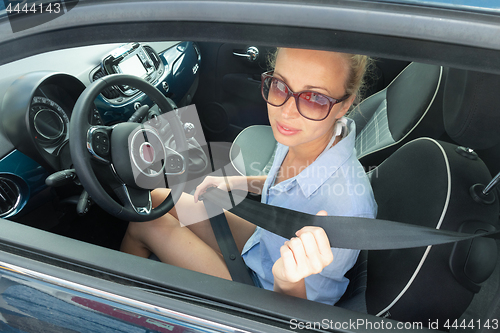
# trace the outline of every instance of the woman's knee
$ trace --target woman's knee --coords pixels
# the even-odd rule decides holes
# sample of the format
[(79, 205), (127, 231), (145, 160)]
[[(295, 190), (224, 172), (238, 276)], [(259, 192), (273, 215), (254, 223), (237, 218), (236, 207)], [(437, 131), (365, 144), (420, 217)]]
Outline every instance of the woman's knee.
[(154, 208), (161, 204), (166, 198), (169, 194), (170, 193), (170, 189), (166, 188), (159, 188), (152, 191), (151, 192), (151, 196), (153, 207)]
[(179, 223), (174, 217), (167, 213), (163, 216), (157, 219), (151, 221), (145, 222), (130, 222), (127, 230), (127, 234), (132, 238), (140, 240), (144, 242), (147, 238), (153, 235), (164, 232), (170, 229), (180, 227)]

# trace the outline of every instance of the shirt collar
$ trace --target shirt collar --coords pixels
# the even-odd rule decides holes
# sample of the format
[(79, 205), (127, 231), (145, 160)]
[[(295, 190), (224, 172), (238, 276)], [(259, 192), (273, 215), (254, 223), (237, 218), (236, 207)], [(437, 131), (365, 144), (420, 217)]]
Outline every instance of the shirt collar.
[(352, 119), (347, 119), (348, 135), (332, 147), (324, 152), (310, 165), (295, 177), (305, 197), (309, 197), (313, 193), (326, 181), (351, 157), (354, 152), (355, 135), (356, 131), (355, 124)]

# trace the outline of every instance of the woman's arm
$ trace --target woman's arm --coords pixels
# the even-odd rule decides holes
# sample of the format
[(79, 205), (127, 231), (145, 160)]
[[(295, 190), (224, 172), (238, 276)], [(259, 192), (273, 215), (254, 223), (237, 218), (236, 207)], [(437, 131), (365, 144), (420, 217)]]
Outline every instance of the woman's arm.
[(207, 188), (216, 187), (227, 191), (234, 190), (247, 190), (252, 193), (261, 194), (267, 176), (237, 176), (221, 177), (207, 176), (200, 185), (198, 185), (196, 189), (194, 195), (194, 199), (196, 203), (199, 196), (206, 192)]
[(247, 182), (247, 187), (249, 192), (257, 194), (261, 194), (265, 182), (267, 178), (267, 174), (263, 176), (251, 176), (245, 177)]
[[(272, 270), (274, 278), (274, 289), (275, 291), (302, 298), (307, 298), (304, 279), (309, 276), (320, 272), (333, 261), (333, 256), (328, 238), (324, 230), (318, 227), (304, 227), (296, 233), (297, 236), (286, 242), (280, 249), (281, 256), (274, 264)], [(321, 211), (316, 215), (326, 215), (326, 211)]]

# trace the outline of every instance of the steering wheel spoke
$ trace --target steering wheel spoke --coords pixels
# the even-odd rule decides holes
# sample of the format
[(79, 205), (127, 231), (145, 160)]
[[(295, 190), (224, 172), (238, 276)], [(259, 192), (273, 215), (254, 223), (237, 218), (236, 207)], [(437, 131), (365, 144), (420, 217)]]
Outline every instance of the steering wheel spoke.
[(116, 194), (124, 206), (125, 207), (131, 209), (137, 213), (137, 214), (146, 216), (151, 214), (153, 208), (152, 203), (151, 192), (148, 190), (138, 189), (122, 184), (122, 185), (114, 189), (115, 194)]

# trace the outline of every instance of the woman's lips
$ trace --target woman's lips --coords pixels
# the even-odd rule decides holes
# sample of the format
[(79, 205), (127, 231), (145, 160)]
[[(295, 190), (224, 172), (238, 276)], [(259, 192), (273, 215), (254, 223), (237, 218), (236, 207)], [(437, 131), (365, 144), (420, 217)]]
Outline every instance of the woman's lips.
[(300, 130), (289, 127), (288, 127), (285, 125), (281, 125), (281, 124), (277, 122), (276, 124), (278, 130), (281, 134), (289, 136), (289, 135), (293, 135), (299, 132)]

